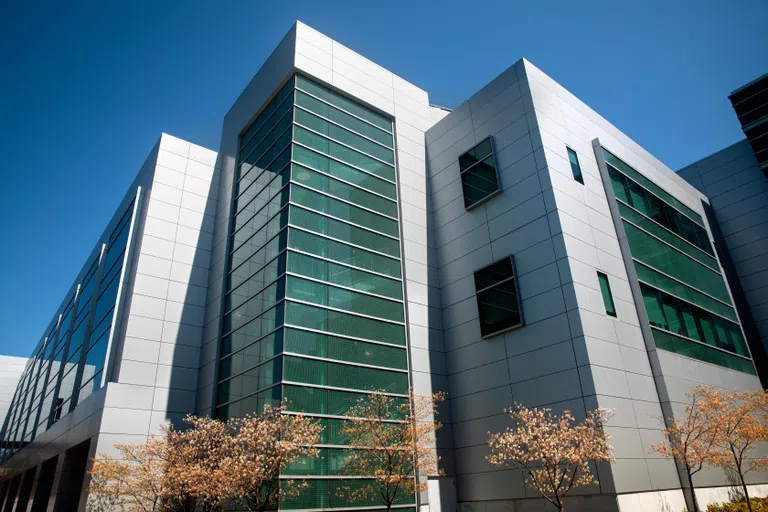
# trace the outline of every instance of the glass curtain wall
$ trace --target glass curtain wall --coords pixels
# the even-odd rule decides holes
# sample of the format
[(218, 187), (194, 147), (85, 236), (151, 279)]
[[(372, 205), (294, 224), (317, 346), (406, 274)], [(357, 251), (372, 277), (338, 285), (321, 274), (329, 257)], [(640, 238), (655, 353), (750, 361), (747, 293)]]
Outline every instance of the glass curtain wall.
[(624, 162), (603, 148), (604, 157), (634, 262), (655, 343), (658, 348), (754, 375), (755, 371), (723, 276), (701, 216)]
[(112, 315), (115, 305), (133, 211), (131, 202), (118, 224), (102, 246), (102, 251), (87, 263), (85, 272), (72, 293), (63, 302), (46, 334), (34, 350), (19, 382), (3, 427), (2, 438), (6, 444), (5, 459), (41, 434), (99, 387), (106, 358), (106, 348), (112, 325)]
[[(393, 130), (392, 120), (301, 75), (294, 75), (241, 136), (233, 198), (233, 213), (216, 398), (216, 417), (226, 419), (260, 411), (265, 404), (288, 400), (291, 411), (310, 413), (325, 426), (318, 460), (297, 462), (283, 475), (283, 479), (302, 478), (310, 483), (301, 496), (281, 502), (280, 509), (311, 509), (375, 506), (375, 502), (349, 504), (337, 496), (348, 451), (339, 431), (344, 417), (359, 398), (372, 391), (386, 393), (407, 401), (408, 377)], [(342, 483), (347, 486), (363, 481), (359, 479)]]

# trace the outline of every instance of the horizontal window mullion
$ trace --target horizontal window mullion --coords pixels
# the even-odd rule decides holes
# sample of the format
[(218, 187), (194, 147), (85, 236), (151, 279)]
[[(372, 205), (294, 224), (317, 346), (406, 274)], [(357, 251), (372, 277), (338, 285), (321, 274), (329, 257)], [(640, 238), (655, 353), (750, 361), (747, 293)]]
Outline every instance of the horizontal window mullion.
[[(295, 184), (303, 188), (305, 188), (321, 194), (333, 199), (346, 203), (350, 205), (367, 211), (374, 214), (382, 216), (395, 221), (399, 221), (398, 217), (390, 215), (357, 203), (351, 201), (325, 191), (316, 188), (310, 187), (298, 181), (295, 181), (292, 175), (291, 180)], [(320, 173), (332, 180), (338, 181), (347, 185), (352, 186), (357, 189), (364, 192), (369, 193), (367, 190), (357, 187), (332, 177), (323, 173)], [(397, 202), (384, 197), (387, 201), (391, 202), (396, 206)], [(299, 167), (304, 165), (296, 163)]]
[[(338, 127), (350, 132), (375, 144), (387, 150), (394, 151), (393, 147), (382, 143), (364, 134), (362, 134), (350, 127), (344, 125), (310, 109), (299, 104), (296, 104), (295, 107), (320, 118), (325, 121)], [(330, 107), (335, 109), (337, 107)]]
[[(258, 141), (249, 152), (246, 156), (240, 155), (242, 161), (246, 160), (256, 151), (260, 144), (266, 140), (270, 135), (274, 135), (274, 129), (279, 126), (280, 122), (284, 120), (288, 115), (292, 115), (292, 108), (281, 115), (281, 117), (275, 121), (275, 122), (272, 126)], [(283, 129), (277, 136), (272, 144), (266, 148), (262, 154), (265, 154), (269, 149), (285, 132)], [(239, 149), (239, 153), (250, 143), (250, 139), (246, 144)]]
[(245, 285), (245, 283), (255, 276), (257, 274), (263, 270), (269, 265), (275, 261), (283, 255), (287, 248), (283, 248), (272, 258), (258, 269), (248, 276), (240, 283), (234, 287), (226, 291), (226, 295), (236, 292), (239, 288)]
[[(282, 277), (286, 275), (286, 272), (282, 272), (275, 277), (275, 279), (266, 284), (262, 288), (255, 292), (243, 302), (231, 308), (225, 312), (223, 316), (229, 315), (230, 314), (264, 291), (268, 288), (272, 286)], [(227, 291), (226, 295), (229, 295), (236, 290)], [(272, 309), (270, 308), (274, 305), (270, 305), (268, 309)]]
[(348, 314), (354, 316), (367, 319), (379, 321), (399, 326), (405, 326), (405, 322), (398, 321), (364, 314), (335, 307), (310, 302), (292, 297), (286, 296), (284, 300), (291, 302), (313, 307), (319, 308), (344, 314)]
[[(396, 185), (396, 182), (394, 181), (373, 173), (370, 171), (361, 168), (353, 164), (347, 162), (339, 158), (321, 151), (299, 141), (294, 140), (292, 143), (300, 146), (310, 151), (314, 152), (348, 166), (354, 168), (354, 169), (384, 181), (391, 184)], [(296, 162), (300, 165), (306, 165), (302, 163)], [(392, 164), (385, 164), (390, 166)], [(303, 129), (305, 127), (300, 127)]]
[[(389, 162), (371, 154), (362, 149), (354, 147), (335, 138), (317, 131), (304, 125), (299, 121), (294, 121), (294, 124), (314, 134), (345, 147), (346, 148), (364, 155), (390, 167), (394, 168), (394, 163)], [(394, 153), (394, 149), (381, 146), (391, 151)]]
[(292, 276), (326, 285), (356, 293), (357, 293), (397, 303), (404, 304), (403, 300), (398, 299), (387, 296), (364, 291), (342, 285), (332, 282), (319, 279), (292, 271), (285, 271), (286, 275)]
[(324, 99), (319, 97), (312, 93), (307, 91), (297, 84), (295, 89), (300, 91), (310, 96), (315, 99), (320, 101), (349, 115), (374, 127), (386, 132), (394, 135), (393, 131), (388, 130), (354, 114), (350, 112), (342, 107), (333, 104)]
[[(224, 330), (220, 338), (224, 338), (225, 337), (233, 334), (242, 329), (248, 325), (260, 319), (267, 313), (272, 310), (277, 308), (281, 303), (285, 302), (285, 297), (278, 300), (256, 316), (243, 324), (233, 329)], [(284, 325), (282, 324), (277, 328), (280, 328)]]
[(291, 200), (289, 204), (296, 206), (316, 214), (358, 228), (368, 231), (375, 234), (380, 235), (399, 242), (400, 241), (399, 237), (384, 233), (363, 225), (353, 223), (353, 222), (346, 220), (312, 208), (297, 202)]
[[(372, 390), (363, 390), (359, 389), (338, 387), (326, 385), (322, 385), (286, 380), (282, 380), (281, 384), (299, 387), (308, 387), (318, 389), (322, 389), (334, 391), (340, 391), (366, 395), (374, 394), (378, 395), (389, 396), (400, 398), (408, 398), (408, 394), (392, 393), (385, 393)], [(307, 414), (310, 415), (315, 416), (315, 414)]]
[[(289, 247), (290, 251), (315, 258), (323, 260), (327, 262), (347, 267), (351, 269), (372, 274), (373, 275), (393, 280), (402, 283), (402, 279), (390, 275), (377, 272), (350, 264), (308, 252), (293, 247)], [(386, 256), (396, 260), (398, 259), (390, 256)], [(345, 242), (337, 242), (341, 244)], [(381, 255), (380, 253), (376, 253), (377, 255)]]
[[(238, 196), (233, 199), (238, 204), (235, 215), (239, 214), (242, 210), (248, 206), (263, 190), (267, 188), (290, 166), (291, 162), (289, 161), (279, 170), (275, 172), (268, 168), (265, 168), (247, 188), (241, 192)], [(242, 205), (239, 204), (240, 198), (249, 191), (251, 187), (258, 183), (258, 179), (265, 174), (266, 173), (273, 172), (274, 175), (270, 181), (264, 184), (262, 188), (255, 192), (254, 196), (246, 203)]]
[(694, 339), (684, 335), (670, 331), (666, 329), (654, 325), (650, 327), (653, 330), (657, 330), (676, 337), (713, 349), (738, 358), (743, 360), (753, 362), (749, 357), (743, 356), (738, 354), (714, 345), (709, 344), (705, 342)]
[[(328, 335), (336, 337), (348, 339), (354, 341), (369, 343), (395, 348), (404, 349), (406, 345), (399, 345), (371, 339), (357, 337), (344, 334), (338, 334), (311, 328), (286, 322), (282, 327), (305, 331), (323, 335)], [(313, 303), (312, 306), (316, 306)]]
[[(242, 262), (238, 264), (235, 268), (231, 269), (227, 274), (227, 276), (231, 276), (250, 260), (251, 257), (264, 248), (270, 243), (280, 236), (282, 232), (286, 230), (289, 227), (286, 225), (278, 231), (275, 235), (271, 237), (263, 244), (261, 248), (258, 249), (252, 254)], [(284, 249), (282, 249), (278, 252), (280, 252)]]
[[(216, 406), (217, 409), (250, 397), (257, 394), (270, 389), (274, 388), (274, 387), (282, 385), (281, 381), (272, 384), (268, 386), (249, 393), (228, 401), (221, 403), (217, 403)], [(218, 394), (218, 388), (217, 391)]]
[[(236, 374), (230, 376), (219, 380), (216, 384), (221, 384), (241, 376), (250, 371), (260, 367), (273, 361), (278, 358), (282, 357), (284, 353), (280, 352), (260, 362), (259, 363), (245, 369)], [(230, 357), (230, 355), (226, 357)]]
[[(308, 164), (300, 162), (292, 158), (291, 163), (306, 168), (323, 175), (329, 178), (340, 182), (364, 192), (371, 194), (391, 202), (397, 205), (397, 200), (382, 194), (346, 180), (337, 176), (333, 175), (328, 172), (317, 169)], [(369, 176), (379, 179), (384, 179), (377, 176), (368, 173)], [(327, 155), (318, 152), (320, 156), (331, 158)], [(393, 183), (388, 181), (387, 181), (387, 183)]]
[[(238, 168), (242, 167), (243, 164), (248, 164), (249, 166), (245, 172), (240, 172), (239, 175), (235, 181), (235, 184), (239, 183), (244, 178), (255, 168), (257, 168), (258, 160), (251, 164), (246, 162), (247, 156), (246, 158), (238, 159), (240, 163), (239, 162)], [(288, 128), (283, 131), (280, 135), (265, 151), (259, 158), (259, 161), (272, 148), (277, 144), (284, 135), (292, 130), (293, 124), (290, 124)], [(267, 169), (276, 159), (280, 157), (285, 149), (289, 147), (292, 141), (287, 139), (285, 148), (281, 148), (280, 152), (265, 165), (258, 168), (262, 169)]]
[[(241, 225), (234, 230), (230, 236), (233, 237), (240, 231), (253, 219), (261, 213), (265, 209), (269, 207), (271, 202), (276, 198), (282, 194), (286, 187), (290, 186), (290, 183), (286, 183), (275, 193), (271, 196), (264, 199), (265, 202), (263, 206), (261, 206), (259, 210), (255, 212), (244, 220), (242, 225)], [(239, 214), (239, 213), (235, 215), (236, 218)], [(274, 217), (273, 215), (269, 220)], [(283, 206), (281, 209), (285, 207)], [(235, 218), (235, 222), (237, 221)], [(268, 220), (264, 223), (268, 222)]]
[[(708, 293), (703, 291), (692, 285), (653, 267), (649, 264), (638, 259), (633, 257), (633, 261), (636, 263), (644, 266), (659, 274), (693, 290), (723, 305), (734, 309), (733, 305), (726, 302)], [(651, 285), (659, 288), (658, 285)]]
[[(713, 260), (713, 264), (717, 264), (716, 258), (680, 235), (679, 234), (660, 224), (640, 211), (626, 203), (621, 199), (617, 197), (616, 200), (620, 204), (646, 219), (673, 236), (684, 243), (702, 254), (706, 258)], [(627, 221), (626, 217), (622, 216), (623, 219)], [(637, 224), (633, 222), (634, 225), (638, 225)], [(630, 219), (629, 222), (632, 222)]]
[(670, 291), (653, 284), (649, 283), (646, 281), (639, 279), (639, 281), (645, 285), (661, 292), (665, 294), (673, 297), (693, 307), (703, 310), (724, 320), (734, 324), (739, 325), (737, 321), (727, 317), (699, 304), (693, 302), (689, 299), (683, 298), (676, 294)]
[[(260, 234), (264, 228), (268, 226), (272, 222), (277, 219), (279, 220), (284, 213), (289, 204), (285, 204), (279, 211), (260, 226), (254, 230), (254, 233), (244, 240), (236, 245), (238, 246), (231, 250), (229, 257), (234, 256), (237, 252), (239, 250), (254, 239), (254, 237)], [(281, 227), (275, 234), (283, 230), (287, 225), (287, 221), (285, 226)], [(251, 258), (249, 257), (261, 248), (254, 250), (246, 259)], [(239, 267), (241, 263), (238, 263), (235, 268)], [(268, 237), (271, 239), (274, 237)]]
[(515, 275), (509, 277), (494, 283), (494, 284), (490, 285), (478, 290), (476, 290), (476, 294), (478, 294), (490, 289), (494, 288), (502, 284), (515, 279)]
[[(240, 151), (249, 144), (254, 138), (262, 129), (266, 125), (266, 121), (275, 116), (274, 115), (285, 102), (292, 98), (293, 94), (288, 94), (277, 104), (276, 104), (274, 109), (267, 117), (264, 124), (246, 140), (241, 140), (241, 143), (238, 149)], [(275, 122), (270, 130), (267, 130), (267, 134), (259, 139), (259, 144), (264, 138), (274, 127), (290, 110), (289, 110)], [(291, 93), (292, 91), (295, 89), (291, 89)]]
[(287, 356), (309, 359), (323, 362), (327, 362), (337, 364), (342, 364), (364, 368), (379, 370), (396, 372), (399, 373), (408, 374), (408, 369), (400, 369), (396, 368), (365, 364), (342, 359), (337, 359), (326, 357), (313, 356), (296, 352), (284, 351), (283, 354)]

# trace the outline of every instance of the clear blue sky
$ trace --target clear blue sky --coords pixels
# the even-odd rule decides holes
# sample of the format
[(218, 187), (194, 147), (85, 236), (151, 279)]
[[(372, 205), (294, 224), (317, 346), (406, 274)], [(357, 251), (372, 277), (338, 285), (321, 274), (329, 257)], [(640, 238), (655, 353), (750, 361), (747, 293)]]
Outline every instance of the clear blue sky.
[(216, 150), (224, 113), (294, 21), (298, 18), (428, 91), (432, 102), (453, 108), (523, 55), (675, 170), (743, 138), (726, 96), (736, 87), (768, 71), (768, 3), (764, 0), (523, 1), (473, 2), (411, 0), (403, 2), (257, 1), (1, 0), (0, 5), (0, 169), (3, 179), (0, 201), (0, 277), (3, 291), (0, 306), (0, 354), (27, 356), (39, 338), (161, 130)]

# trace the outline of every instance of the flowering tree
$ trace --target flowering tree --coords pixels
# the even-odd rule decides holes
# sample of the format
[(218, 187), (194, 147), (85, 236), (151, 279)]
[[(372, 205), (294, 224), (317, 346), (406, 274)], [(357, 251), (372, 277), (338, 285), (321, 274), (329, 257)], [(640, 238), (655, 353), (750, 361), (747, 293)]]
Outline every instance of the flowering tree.
[(531, 486), (560, 511), (564, 510), (563, 499), (571, 489), (597, 483), (589, 464), (600, 462), (612, 462), (611, 447), (608, 443), (610, 436), (603, 428), (611, 412), (607, 409), (597, 409), (589, 412), (583, 422), (577, 423), (570, 411), (565, 411), (560, 415), (553, 414), (550, 409), (528, 408), (516, 402), (513, 407), (506, 410), (516, 426), (507, 428), (505, 432), (489, 434), (490, 455), (485, 458), (493, 465), (508, 466), (521, 470)]
[(350, 411), (350, 419), (344, 421), (340, 434), (349, 440), (350, 453), (345, 461), (344, 472), (350, 475), (360, 475), (373, 478), (362, 481), (354, 487), (350, 485), (339, 487), (338, 496), (353, 502), (364, 502), (377, 501), (389, 511), (393, 505), (416, 493), (426, 491), (426, 483), (419, 480), (419, 476), (429, 476), (443, 474), (437, 467), (439, 460), (434, 448), (434, 432), (442, 426), (434, 420), (437, 415), (436, 404), (444, 399), (444, 395), (439, 393), (431, 396), (416, 396), (411, 391), (408, 401), (382, 394), (374, 393), (360, 399)]
[(318, 449), (311, 446), (320, 443), (321, 424), (302, 415), (286, 414), (286, 405), (275, 407), (266, 404), (262, 414), (233, 419), (228, 422), (228, 427), (233, 431), (227, 442), (226, 452), (212, 473), (212, 488), (222, 497), (251, 512), (259, 512), (274, 508), (281, 499), (297, 495), (307, 484), (294, 482), (279, 482), (280, 473), (297, 460), (315, 458), (319, 455)]
[(713, 462), (716, 450), (715, 445), (717, 430), (717, 418), (719, 411), (713, 408), (714, 389), (700, 384), (687, 394), (690, 402), (685, 408), (685, 417), (681, 420), (674, 418), (668, 418), (666, 422), (667, 426), (663, 431), (668, 441), (664, 443), (654, 445), (650, 448), (665, 457), (675, 459), (680, 466), (684, 468), (690, 487), (694, 512), (700, 511), (694, 488), (692, 476), (702, 470), (705, 464)]
[(115, 444), (120, 454), (119, 460), (103, 454), (94, 460), (90, 471), (89, 500), (89, 508), (98, 510), (104, 507), (117, 507), (132, 512), (165, 512), (178, 509), (182, 504), (184, 497), (183, 489), (165, 477), (171, 450), (169, 440), (173, 431), (169, 426), (163, 426), (161, 435), (151, 437), (141, 444)]
[(748, 510), (753, 511), (744, 475), (754, 469), (765, 469), (767, 465), (765, 459), (750, 462), (748, 455), (757, 445), (768, 440), (768, 425), (766, 421), (766, 411), (768, 411), (768, 394), (761, 390), (729, 393), (717, 390), (710, 391), (708, 407), (719, 412), (716, 416), (716, 434), (714, 455), (712, 461), (713, 465), (729, 470), (738, 476), (747, 504)]

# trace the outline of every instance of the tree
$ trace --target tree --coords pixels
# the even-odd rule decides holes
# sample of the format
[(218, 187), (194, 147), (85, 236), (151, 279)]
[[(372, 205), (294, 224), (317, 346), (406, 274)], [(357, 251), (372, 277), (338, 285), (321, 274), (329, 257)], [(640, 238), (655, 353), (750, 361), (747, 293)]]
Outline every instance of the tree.
[(286, 404), (276, 407), (265, 405), (262, 414), (232, 419), (227, 423), (232, 432), (228, 440), (224, 455), (211, 475), (212, 494), (216, 493), (251, 512), (260, 512), (275, 507), (282, 498), (296, 496), (307, 484), (287, 481), (281, 484), (278, 476), (296, 460), (318, 457), (320, 451), (312, 445), (319, 444), (322, 427), (320, 423), (302, 415), (286, 414)]
[(663, 457), (675, 459), (685, 471), (690, 486), (693, 508), (695, 512), (700, 511), (694, 488), (693, 475), (701, 471), (705, 464), (710, 463), (714, 460), (717, 428), (716, 414), (717, 410), (712, 408), (713, 404), (712, 398), (714, 390), (707, 386), (699, 385), (687, 394), (690, 402), (686, 407), (684, 420), (680, 421), (676, 418), (668, 418), (666, 422), (667, 426), (663, 431), (668, 441), (664, 443), (653, 445), (650, 450), (660, 453)]
[(169, 426), (163, 426), (160, 435), (149, 437), (145, 442), (138, 444), (116, 444), (115, 446), (120, 453), (120, 460), (103, 454), (93, 461), (90, 473), (91, 480), (89, 485), (90, 505), (91, 510), (106, 506), (115, 506), (131, 512), (165, 512), (175, 510), (180, 507), (184, 498), (183, 490), (165, 477), (171, 449), (169, 438), (174, 430)]
[(712, 389), (708, 398), (708, 407), (713, 411), (718, 411), (715, 416), (716, 428), (715, 448), (712, 463), (716, 466), (729, 470), (738, 476), (747, 504), (748, 510), (753, 511), (745, 479), (745, 475), (754, 469), (765, 468), (765, 459), (750, 463), (748, 455), (758, 444), (768, 440), (768, 425), (764, 414), (768, 409), (768, 395), (761, 390), (729, 393)]
[(340, 434), (348, 439), (349, 454), (345, 461), (344, 474), (372, 477), (370, 480), (357, 481), (357, 485), (345, 485), (338, 488), (338, 496), (353, 502), (378, 502), (390, 511), (393, 505), (412, 495), (426, 490), (426, 483), (419, 480), (419, 476), (433, 476), (443, 473), (437, 467), (439, 460), (434, 447), (434, 432), (442, 426), (434, 420), (437, 415), (437, 403), (445, 399), (441, 393), (430, 396), (416, 396), (411, 390), (408, 401), (378, 393), (373, 393), (358, 400), (349, 413), (350, 418), (344, 421)]
[(510, 416), (514, 424), (501, 433), (489, 434), (490, 455), (485, 458), (493, 465), (508, 466), (521, 470), (530, 486), (560, 511), (564, 510), (563, 499), (571, 489), (597, 483), (589, 463), (614, 462), (611, 454), (612, 448), (608, 443), (610, 436), (603, 428), (610, 414), (609, 409), (597, 409), (589, 412), (583, 422), (577, 422), (569, 410), (558, 416), (549, 409), (528, 408), (516, 402), (513, 407), (505, 410)]

